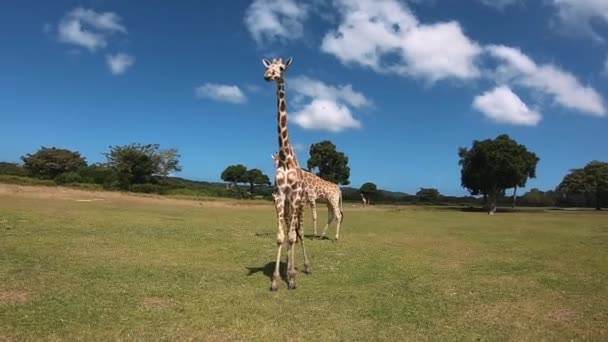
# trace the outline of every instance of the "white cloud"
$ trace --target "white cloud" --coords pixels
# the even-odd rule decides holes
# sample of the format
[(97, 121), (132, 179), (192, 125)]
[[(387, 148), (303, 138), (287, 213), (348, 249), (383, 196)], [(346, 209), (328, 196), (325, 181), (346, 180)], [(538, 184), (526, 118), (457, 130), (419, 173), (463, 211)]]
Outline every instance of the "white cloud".
[(67, 13), (59, 22), (58, 27), (59, 40), (62, 42), (79, 46), (87, 49), (93, 51), (107, 46), (107, 42), (108, 36), (114, 33), (127, 33), (125, 27), (120, 23), (121, 18), (113, 12), (106, 12), (100, 13), (90, 9), (86, 9), (79, 7)]
[(119, 53), (115, 55), (106, 55), (106, 62), (112, 74), (116, 75), (120, 75), (125, 73), (127, 69), (135, 63), (135, 58), (128, 54), (123, 53)]
[(281, 39), (290, 40), (300, 38), (303, 34), (303, 23), (307, 19), (309, 10), (307, 6), (294, 0), (254, 0), (247, 10), (244, 19), (246, 25), (250, 33), (256, 42), (260, 44), (265, 41), (271, 41), (277, 39)]
[(428, 80), (432, 82), (443, 79), (453, 78), (458, 79), (472, 79), (481, 75), (475, 61), (482, 51), (477, 43), (471, 40), (464, 34), (460, 25), (454, 21), (422, 25), (406, 5), (395, 0), (376, 1), (372, 0), (337, 0), (338, 6), (342, 21), (337, 29), (326, 34), (322, 41), (321, 50), (333, 55), (346, 64), (358, 64), (382, 73), (394, 73), (406, 76), (412, 76)]
[(290, 86), (294, 88), (296, 93), (303, 96), (320, 99), (344, 102), (353, 107), (358, 108), (371, 105), (371, 101), (365, 97), (362, 93), (357, 92), (352, 89), (352, 85), (340, 85), (335, 87), (327, 85), (321, 81), (315, 80), (305, 76), (301, 76), (295, 78), (290, 81)]
[(483, 113), (486, 117), (499, 123), (506, 123), (516, 125), (535, 126), (540, 122), (541, 116), (538, 112), (531, 110), (508, 86), (499, 86), (492, 90), (484, 93), (475, 97), (473, 103), (473, 107), (477, 110)]
[(505, 46), (491, 45), (486, 48), (490, 54), (500, 60), (502, 64), (496, 69), (495, 76), (498, 83), (509, 83), (529, 88), (552, 97), (555, 102), (567, 108), (596, 116), (606, 116), (607, 111), (602, 97), (593, 87), (582, 85), (573, 74), (563, 70), (556, 66), (549, 64), (538, 65), (518, 49)]
[(332, 132), (340, 132), (347, 129), (361, 127), (361, 123), (353, 117), (352, 113), (346, 105), (329, 100), (319, 99), (315, 99), (299, 111), (293, 114), (293, 121), (300, 126), (306, 129), (326, 130)]
[(219, 101), (232, 103), (239, 104), (247, 102), (247, 98), (238, 86), (232, 85), (225, 85), (219, 84), (207, 83), (201, 86), (200, 86), (195, 89), (195, 93), (196, 97), (201, 98), (207, 98)]
[(557, 8), (557, 17), (559, 21), (559, 27), (565, 29), (565, 32), (576, 32), (589, 35), (594, 39), (598, 41), (604, 41), (604, 39), (593, 26), (595, 21), (600, 22), (604, 24), (608, 24), (608, 1), (604, 0), (552, 0), (552, 4)]
[(325, 130), (332, 132), (340, 132), (348, 129), (361, 128), (361, 122), (355, 118), (351, 109), (355, 109), (372, 106), (372, 102), (362, 94), (352, 89), (352, 85), (344, 85), (332, 86), (305, 76), (302, 76), (292, 79), (289, 84), (295, 94), (296, 111), (292, 115), (294, 123), (306, 129)]

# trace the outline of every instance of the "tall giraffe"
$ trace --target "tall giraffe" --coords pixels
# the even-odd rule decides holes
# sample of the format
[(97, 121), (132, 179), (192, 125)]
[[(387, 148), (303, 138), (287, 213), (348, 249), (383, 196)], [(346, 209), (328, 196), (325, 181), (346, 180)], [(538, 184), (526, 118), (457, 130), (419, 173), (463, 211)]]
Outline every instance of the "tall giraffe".
[(359, 194), (361, 195), (362, 203), (363, 203), (363, 207), (367, 207), (366, 206), (369, 202), (369, 200), (365, 197), (363, 193)]
[[(279, 154), (279, 162), (275, 178), (275, 207), (277, 215), (278, 230), (277, 235), (277, 252), (275, 266), (271, 283), (271, 291), (277, 291), (280, 278), (279, 270), (282, 247), (286, 239), (289, 245), (287, 258), (288, 278), (288, 289), (296, 289), (295, 253), (294, 248), (298, 240), (300, 241), (304, 258), (305, 273), (310, 273), (310, 266), (304, 245), (304, 241), (301, 230), (302, 213), (305, 202), (302, 178), (302, 172), (289, 137), (287, 121), (288, 117), (286, 105), (286, 98), (284, 74), (291, 63), (292, 57), (284, 61), (280, 59), (273, 59), (272, 63), (264, 58), (263, 63), (266, 68), (264, 79), (268, 81), (275, 81), (277, 85), (277, 111)], [(287, 237), (284, 233), (288, 227)]]
[[(328, 218), (327, 223), (323, 231), (322, 238), (326, 236), (327, 230), (330, 224), (337, 219), (335, 242), (339, 240), (340, 226), (343, 219), (342, 202), (342, 194), (339, 186), (331, 182), (325, 180), (311, 172), (302, 169), (303, 183), (306, 199), (311, 208), (313, 222), (314, 236), (317, 237), (317, 218), (316, 201), (326, 202), (328, 210)], [(275, 169), (279, 166), (278, 154), (275, 153), (271, 155), (275, 162)]]

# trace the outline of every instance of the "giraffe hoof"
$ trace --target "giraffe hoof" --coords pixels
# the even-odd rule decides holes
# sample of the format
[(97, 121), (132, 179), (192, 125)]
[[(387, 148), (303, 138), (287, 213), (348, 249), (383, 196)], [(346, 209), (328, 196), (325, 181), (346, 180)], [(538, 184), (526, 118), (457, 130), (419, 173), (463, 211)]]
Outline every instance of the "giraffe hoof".
[(312, 274), (312, 270), (310, 266), (309, 265), (305, 265), (305, 269), (304, 269), (303, 273), (310, 275)]
[(297, 287), (295, 282), (291, 283), (289, 283), (288, 288), (288, 289), (293, 290), (295, 290)]
[(278, 286), (274, 284), (272, 284), (270, 288), (270, 291), (273, 292), (277, 292), (278, 290)]

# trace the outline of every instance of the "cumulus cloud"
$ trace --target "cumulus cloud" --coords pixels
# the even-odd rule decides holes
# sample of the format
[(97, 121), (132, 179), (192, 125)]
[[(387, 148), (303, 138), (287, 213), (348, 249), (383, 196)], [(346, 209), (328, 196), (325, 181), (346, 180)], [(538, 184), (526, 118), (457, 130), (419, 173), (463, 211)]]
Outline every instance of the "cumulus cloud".
[(602, 96), (592, 87), (581, 84), (574, 75), (551, 64), (538, 65), (518, 49), (500, 45), (491, 45), (486, 48), (490, 55), (498, 59), (501, 63), (495, 72), (496, 80), (500, 83), (508, 83), (528, 88), (550, 96), (558, 104), (570, 109), (596, 116), (606, 116), (607, 112)]
[(106, 62), (112, 74), (116, 75), (120, 75), (124, 74), (129, 67), (133, 65), (135, 61), (134, 57), (128, 54), (124, 53), (119, 53), (114, 55), (106, 55)]
[(541, 121), (541, 114), (531, 109), (508, 87), (503, 85), (475, 97), (473, 103), (473, 108), (481, 112), (488, 118), (499, 123), (504, 123), (516, 125), (535, 126)]
[(272, 41), (276, 39), (292, 40), (299, 38), (303, 35), (303, 22), (308, 18), (309, 7), (294, 0), (254, 0), (246, 11), (244, 21), (250, 33), (256, 42), (260, 44), (266, 41)]
[(351, 85), (344, 85), (334, 86), (328, 85), (321, 81), (302, 76), (291, 79), (290, 86), (296, 94), (296, 111), (292, 114), (293, 122), (305, 129), (318, 130), (326, 130), (332, 132), (340, 132), (349, 129), (361, 128), (361, 122), (354, 117), (352, 109), (356, 109), (371, 106), (373, 103), (362, 94), (354, 90)]
[(219, 84), (207, 83), (203, 85), (195, 88), (195, 96), (199, 98), (206, 98), (218, 101), (240, 104), (247, 102), (247, 98), (238, 86), (234, 85), (225, 85)]
[(357, 64), (382, 73), (391, 73), (422, 78), (432, 82), (443, 79), (472, 79), (481, 75), (476, 63), (476, 59), (482, 52), (482, 48), (465, 35), (459, 23), (454, 21), (425, 24), (419, 22), (407, 5), (395, 0), (376, 1), (372, 0), (337, 0), (341, 21), (337, 29), (327, 33), (322, 40), (321, 50), (336, 57), (345, 64)]
[(60, 21), (57, 29), (60, 41), (69, 44), (75, 45), (93, 51), (107, 46), (107, 41), (109, 36), (115, 33), (127, 33), (126, 29), (121, 23), (121, 18), (116, 14), (112, 12), (105, 12), (101, 13), (90, 9), (86, 9), (79, 7), (67, 13)]
[(557, 10), (557, 16), (560, 28), (566, 29), (566, 32), (576, 32), (588, 35), (598, 41), (604, 41), (604, 39), (594, 27), (594, 21), (601, 22), (608, 25), (608, 1), (604, 0), (552, 0), (552, 4)]

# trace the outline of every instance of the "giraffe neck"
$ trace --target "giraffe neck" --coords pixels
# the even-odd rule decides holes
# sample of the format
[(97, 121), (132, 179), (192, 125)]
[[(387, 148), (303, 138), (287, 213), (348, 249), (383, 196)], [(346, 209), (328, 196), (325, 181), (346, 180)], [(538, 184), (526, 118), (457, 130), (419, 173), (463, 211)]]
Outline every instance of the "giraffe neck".
[(289, 138), (287, 123), (286, 92), (285, 91), (285, 82), (282, 78), (277, 81), (277, 108), (278, 132), (279, 154), (278, 159), (279, 167), (288, 168), (299, 168), (299, 164)]

